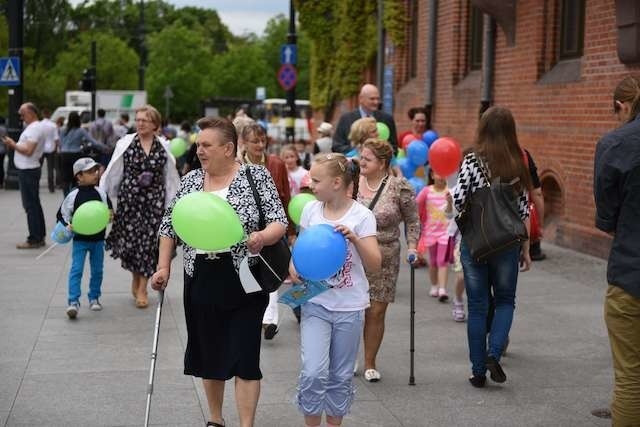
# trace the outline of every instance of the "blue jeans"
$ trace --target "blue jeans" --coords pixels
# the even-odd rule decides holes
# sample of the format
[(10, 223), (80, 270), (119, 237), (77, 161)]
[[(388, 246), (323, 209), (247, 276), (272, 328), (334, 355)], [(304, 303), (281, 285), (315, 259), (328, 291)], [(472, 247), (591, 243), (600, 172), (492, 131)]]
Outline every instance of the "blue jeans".
[(41, 168), (35, 168), (33, 169), (17, 169), (18, 179), (22, 202), (22, 204), (27, 216), (29, 234), (27, 238), (27, 242), (34, 243), (43, 241), (46, 233), (44, 216), (39, 196), (39, 182), (41, 174)]
[(354, 398), (353, 373), (363, 326), (364, 310), (343, 312), (327, 310), (322, 306), (309, 302), (302, 305), (301, 336), (301, 349), (302, 363), (297, 392), (297, 400), (299, 408), (304, 415), (321, 415), (324, 411), (328, 416), (341, 417), (348, 413)]
[(96, 241), (82, 241), (74, 239), (72, 249), (72, 265), (69, 273), (68, 290), (68, 303), (78, 302), (81, 295), (81, 282), (86, 254), (89, 253), (91, 275), (89, 285), (88, 300), (98, 299), (101, 295), (101, 287), (103, 276), (104, 250), (104, 240)]
[[(486, 371), (485, 360), (487, 354), (499, 360), (511, 327), (515, 305), (515, 297), (519, 266), (520, 246), (513, 248), (492, 257), (483, 263), (478, 263), (472, 259), (468, 248), (463, 239), (461, 246), (461, 260), (463, 267), (468, 306), (468, 313), (467, 328), (470, 358), (473, 375), (484, 375)], [(489, 348), (487, 352), (487, 320), (489, 304), (490, 285), (493, 289), (495, 301), (495, 312), (489, 337)]]

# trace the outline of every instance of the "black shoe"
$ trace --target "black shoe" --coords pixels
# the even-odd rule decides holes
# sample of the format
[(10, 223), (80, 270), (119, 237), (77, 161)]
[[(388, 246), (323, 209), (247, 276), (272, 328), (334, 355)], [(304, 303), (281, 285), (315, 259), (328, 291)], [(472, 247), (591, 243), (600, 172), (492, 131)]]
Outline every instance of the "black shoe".
[(499, 363), (493, 356), (488, 356), (485, 361), (486, 366), (490, 373), (490, 377), (494, 382), (499, 383), (504, 383), (506, 380), (506, 375)]
[(545, 259), (546, 259), (546, 255), (544, 253), (540, 252), (540, 253), (530, 255), (532, 261), (541, 261)]
[(486, 381), (486, 376), (484, 375), (474, 375), (469, 378), (469, 383), (470, 381), (471, 385), (477, 388), (481, 388), (485, 387)]
[(207, 422), (206, 427), (225, 427), (225, 424), (223, 419), (223, 424), (216, 423), (211, 421)]
[(264, 338), (267, 340), (272, 340), (277, 333), (278, 333), (278, 329), (277, 325), (273, 324), (269, 324), (265, 327), (264, 334)]

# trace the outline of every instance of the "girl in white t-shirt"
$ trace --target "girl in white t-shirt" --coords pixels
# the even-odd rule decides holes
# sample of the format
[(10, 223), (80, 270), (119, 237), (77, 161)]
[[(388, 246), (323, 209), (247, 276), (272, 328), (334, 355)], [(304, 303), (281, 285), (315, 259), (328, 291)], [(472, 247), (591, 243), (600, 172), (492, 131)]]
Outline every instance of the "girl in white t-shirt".
[[(318, 224), (329, 224), (344, 235), (348, 242), (348, 249), (345, 264), (335, 275), (327, 280), (331, 288), (302, 305), (301, 337), (301, 353), (302, 365), (298, 386), (297, 401), (307, 426), (319, 426), (324, 411), (328, 427), (341, 425), (343, 416), (347, 414), (353, 401), (353, 372), (363, 325), (364, 311), (369, 305), (368, 283), (365, 273), (378, 271), (381, 267), (381, 257), (376, 237), (376, 222), (372, 212), (356, 201), (359, 167), (356, 160), (348, 160), (343, 154), (325, 153), (316, 156), (310, 170), (311, 188), (318, 200), (307, 204), (302, 212), (300, 224), (302, 230)], [(290, 269), (291, 276), (296, 283), (301, 281), (292, 263)]]
[(285, 145), (281, 150), (280, 155), (287, 169), (291, 196), (292, 197), (300, 193), (301, 184), (303, 177), (309, 172), (301, 166), (301, 162), (294, 144)]

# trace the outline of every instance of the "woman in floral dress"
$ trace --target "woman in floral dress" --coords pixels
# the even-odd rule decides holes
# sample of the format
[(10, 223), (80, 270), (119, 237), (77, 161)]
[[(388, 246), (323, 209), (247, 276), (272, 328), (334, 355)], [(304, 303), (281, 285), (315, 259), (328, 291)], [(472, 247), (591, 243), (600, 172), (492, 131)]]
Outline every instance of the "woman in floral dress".
[[(396, 285), (400, 263), (400, 223), (405, 222), (408, 251), (407, 260), (411, 254), (415, 261), (416, 247), (420, 231), (420, 225), (415, 200), (415, 192), (405, 178), (393, 176), (390, 172), (390, 162), (394, 151), (388, 142), (377, 139), (366, 139), (361, 146), (360, 159), (360, 180), (358, 188), (358, 201), (372, 210), (376, 219), (377, 229), (377, 238), (384, 262), (381, 271), (371, 274), (367, 273), (370, 289), (370, 307), (365, 310), (364, 341), (364, 379), (370, 382), (377, 382), (382, 377), (376, 367), (376, 357), (383, 338), (385, 317), (388, 304), (394, 301)], [(379, 192), (379, 196), (373, 204)]]
[(155, 272), (158, 252), (157, 233), (166, 206), (175, 194), (179, 183), (179, 178), (175, 164), (175, 160), (168, 150), (168, 145), (156, 135), (161, 125), (161, 116), (154, 107), (147, 105), (137, 110), (135, 121), (137, 130), (136, 134), (127, 135), (118, 141), (112, 159), (101, 179), (100, 185), (117, 203), (112, 229), (106, 240), (106, 249), (111, 251), (111, 257), (120, 259), (122, 267), (132, 273), (131, 291), (138, 309), (147, 307), (147, 281)]

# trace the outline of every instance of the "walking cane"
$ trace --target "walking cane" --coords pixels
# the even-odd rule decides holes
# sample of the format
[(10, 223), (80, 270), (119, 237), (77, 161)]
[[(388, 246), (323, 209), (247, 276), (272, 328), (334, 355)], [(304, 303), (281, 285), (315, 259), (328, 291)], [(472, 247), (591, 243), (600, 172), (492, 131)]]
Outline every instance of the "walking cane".
[(145, 419), (144, 427), (149, 427), (149, 422), (151, 399), (153, 392), (153, 386), (158, 345), (161, 315), (164, 297), (164, 290), (159, 290), (159, 300), (156, 313), (153, 343), (153, 349), (151, 355), (151, 363), (149, 377), (149, 382), (147, 392)]
[(412, 254), (409, 258), (410, 268), (410, 368), (409, 385), (415, 385), (414, 368), (414, 357), (415, 349), (414, 345), (415, 337), (415, 268), (413, 263), (415, 260), (416, 256)]

